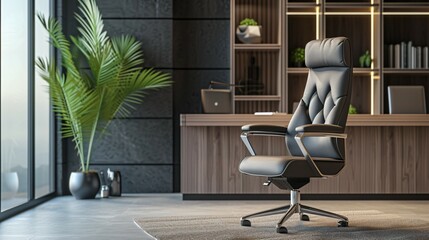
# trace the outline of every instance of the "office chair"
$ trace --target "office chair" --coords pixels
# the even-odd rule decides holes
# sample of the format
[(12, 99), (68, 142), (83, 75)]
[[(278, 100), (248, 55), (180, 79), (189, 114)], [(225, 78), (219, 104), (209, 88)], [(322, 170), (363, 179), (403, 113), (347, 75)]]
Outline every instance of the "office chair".
[[(241, 138), (251, 155), (242, 160), (239, 168), (241, 173), (261, 177), (267, 177), (268, 181), (263, 185), (268, 185), (272, 183), (281, 189), (290, 190), (290, 205), (280, 207), (248, 215), (241, 218), (241, 226), (251, 226), (250, 218), (265, 216), (284, 213), (283, 217), (278, 221), (276, 228), (277, 233), (288, 233), (287, 228), (281, 225), (295, 213), (299, 213), (301, 221), (309, 221), (308, 214), (313, 214), (338, 219), (339, 227), (348, 227), (348, 218), (337, 214), (300, 204), (300, 188), (309, 183), (310, 178), (324, 178), (337, 175), (345, 165), (345, 140), (347, 136), (344, 132), (347, 119), (352, 87), (352, 62), (350, 44), (347, 38), (339, 37), (311, 41), (305, 47), (305, 62), (309, 70), (307, 81), (303, 96), (287, 127), (279, 126), (250, 124), (242, 127)], [(256, 135), (285, 137), (290, 156), (260, 156), (256, 154), (248, 137)]]

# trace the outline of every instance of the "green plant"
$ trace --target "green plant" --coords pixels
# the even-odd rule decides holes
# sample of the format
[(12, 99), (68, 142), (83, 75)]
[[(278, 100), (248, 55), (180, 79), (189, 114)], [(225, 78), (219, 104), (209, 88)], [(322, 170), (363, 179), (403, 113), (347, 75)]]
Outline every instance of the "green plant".
[(359, 61), (360, 67), (370, 67), (371, 65), (371, 57), (368, 50), (361, 56), (360, 55)]
[(301, 64), (305, 62), (305, 49), (303, 48), (297, 48), (293, 50), (291, 54), (291, 60), (292, 62), (297, 64)]
[(357, 108), (350, 104), (348, 112), (350, 114), (357, 114)]
[(257, 26), (258, 24), (254, 19), (250, 18), (246, 18), (240, 21), (240, 25), (251, 26)]
[[(60, 52), (62, 59), (60, 66), (65, 70), (62, 74), (58, 69), (57, 63), (53, 60), (38, 58), (36, 64), (42, 77), (48, 84), (54, 111), (62, 123), (62, 137), (72, 137), (80, 160), (81, 171), (85, 172), (89, 171), (89, 165), (95, 139), (103, 133), (115, 116), (123, 117), (127, 115), (133, 107), (132, 105), (140, 103), (147, 90), (170, 86), (170, 75), (150, 69), (144, 69), (140, 67), (143, 62), (143, 54), (141, 50), (141, 43), (131, 36), (123, 36), (110, 39), (104, 29), (103, 21), (95, 0), (79, 0), (79, 5), (80, 14), (76, 14), (76, 18), (80, 26), (78, 30), (81, 36), (70, 38), (77, 51), (72, 51), (70, 42), (63, 33), (61, 23), (53, 18), (46, 19), (42, 14), (38, 14), (39, 20), (48, 33), (52, 44)], [(86, 71), (79, 69), (76, 63), (78, 58), (78, 54), (82, 54), (90, 69)]]

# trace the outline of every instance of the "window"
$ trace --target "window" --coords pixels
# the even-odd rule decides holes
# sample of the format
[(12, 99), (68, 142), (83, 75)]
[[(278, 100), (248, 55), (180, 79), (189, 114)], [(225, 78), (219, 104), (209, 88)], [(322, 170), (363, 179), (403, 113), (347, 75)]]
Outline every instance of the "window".
[[(50, 166), (50, 128), (51, 124), (49, 96), (47, 89), (47, 84), (41, 79), (36, 70), (34, 75), (35, 79), (34, 90), (34, 149), (35, 171), (35, 197), (37, 198), (47, 194), (53, 191), (53, 174), (50, 170), (54, 169)], [(48, 41), (48, 34), (39, 22), (36, 16), (35, 16), (35, 43), (34, 47), (35, 53), (35, 57), (43, 57), (45, 58), (50, 56), (50, 45)], [(49, 17), (50, 5), (50, 0), (37, 0), (35, 3), (35, 7), (36, 13), (40, 12)]]
[(51, 56), (47, 35), (35, 16), (35, 12), (41, 12), (48, 16), (51, 8), (49, 0), (16, 0), (12, 1), (1, 1), (1, 76), (0, 80), (1, 88), (1, 120), (0, 124), (1, 142), (1, 179), (0, 194), (1, 198), (0, 205), (1, 210), (0, 220), (4, 213), (27, 204), (54, 191), (54, 166), (51, 152), (52, 120), (49, 101), (49, 97), (46, 85), (35, 71), (34, 62), (34, 57), (38, 56), (47, 57)]

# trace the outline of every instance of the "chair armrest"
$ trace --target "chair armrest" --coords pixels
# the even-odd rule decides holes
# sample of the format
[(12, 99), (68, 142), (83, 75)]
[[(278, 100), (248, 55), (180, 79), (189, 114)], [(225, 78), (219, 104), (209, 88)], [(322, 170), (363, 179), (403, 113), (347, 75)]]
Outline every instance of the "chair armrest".
[(297, 133), (295, 139), (302, 153), (309, 165), (312, 169), (314, 173), (320, 177), (328, 177), (323, 174), (317, 166), (314, 160), (310, 154), (305, 146), (304, 141), (303, 141), (305, 137), (328, 137), (346, 139), (348, 135), (344, 133), (344, 129), (340, 126), (336, 125), (318, 124), (309, 124), (307, 125), (303, 125), (296, 128)]
[(344, 128), (340, 126), (336, 125), (328, 124), (307, 124), (305, 125), (299, 126), (294, 130), (299, 133), (306, 132), (325, 133), (344, 133)]
[(287, 128), (283, 126), (271, 125), (264, 125), (252, 124), (248, 124), (241, 127), (242, 133), (244, 133), (258, 135), (278, 135), (285, 136)]
[(240, 137), (251, 155), (256, 155), (256, 154), (248, 137), (248, 136), (253, 135), (273, 136), (278, 137), (285, 137), (287, 128), (282, 126), (272, 125), (247, 124), (249, 125), (246, 125), (242, 126), (242, 132)]

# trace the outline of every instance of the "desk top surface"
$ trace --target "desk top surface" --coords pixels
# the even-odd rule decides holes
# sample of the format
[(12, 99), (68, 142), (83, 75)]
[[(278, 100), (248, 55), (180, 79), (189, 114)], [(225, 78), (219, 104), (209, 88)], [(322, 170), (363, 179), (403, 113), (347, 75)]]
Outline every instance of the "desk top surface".
[[(287, 126), (292, 116), (292, 114), (276, 113), (272, 115), (237, 114), (181, 114), (180, 120), (180, 124), (182, 127), (189, 126), (241, 126), (247, 124), (255, 124), (253, 123), (267, 124), (282, 125)], [(429, 126), (429, 114), (396, 114), (392, 115), (388, 114), (373, 115), (367, 114), (350, 114), (347, 122), (347, 126)]]

